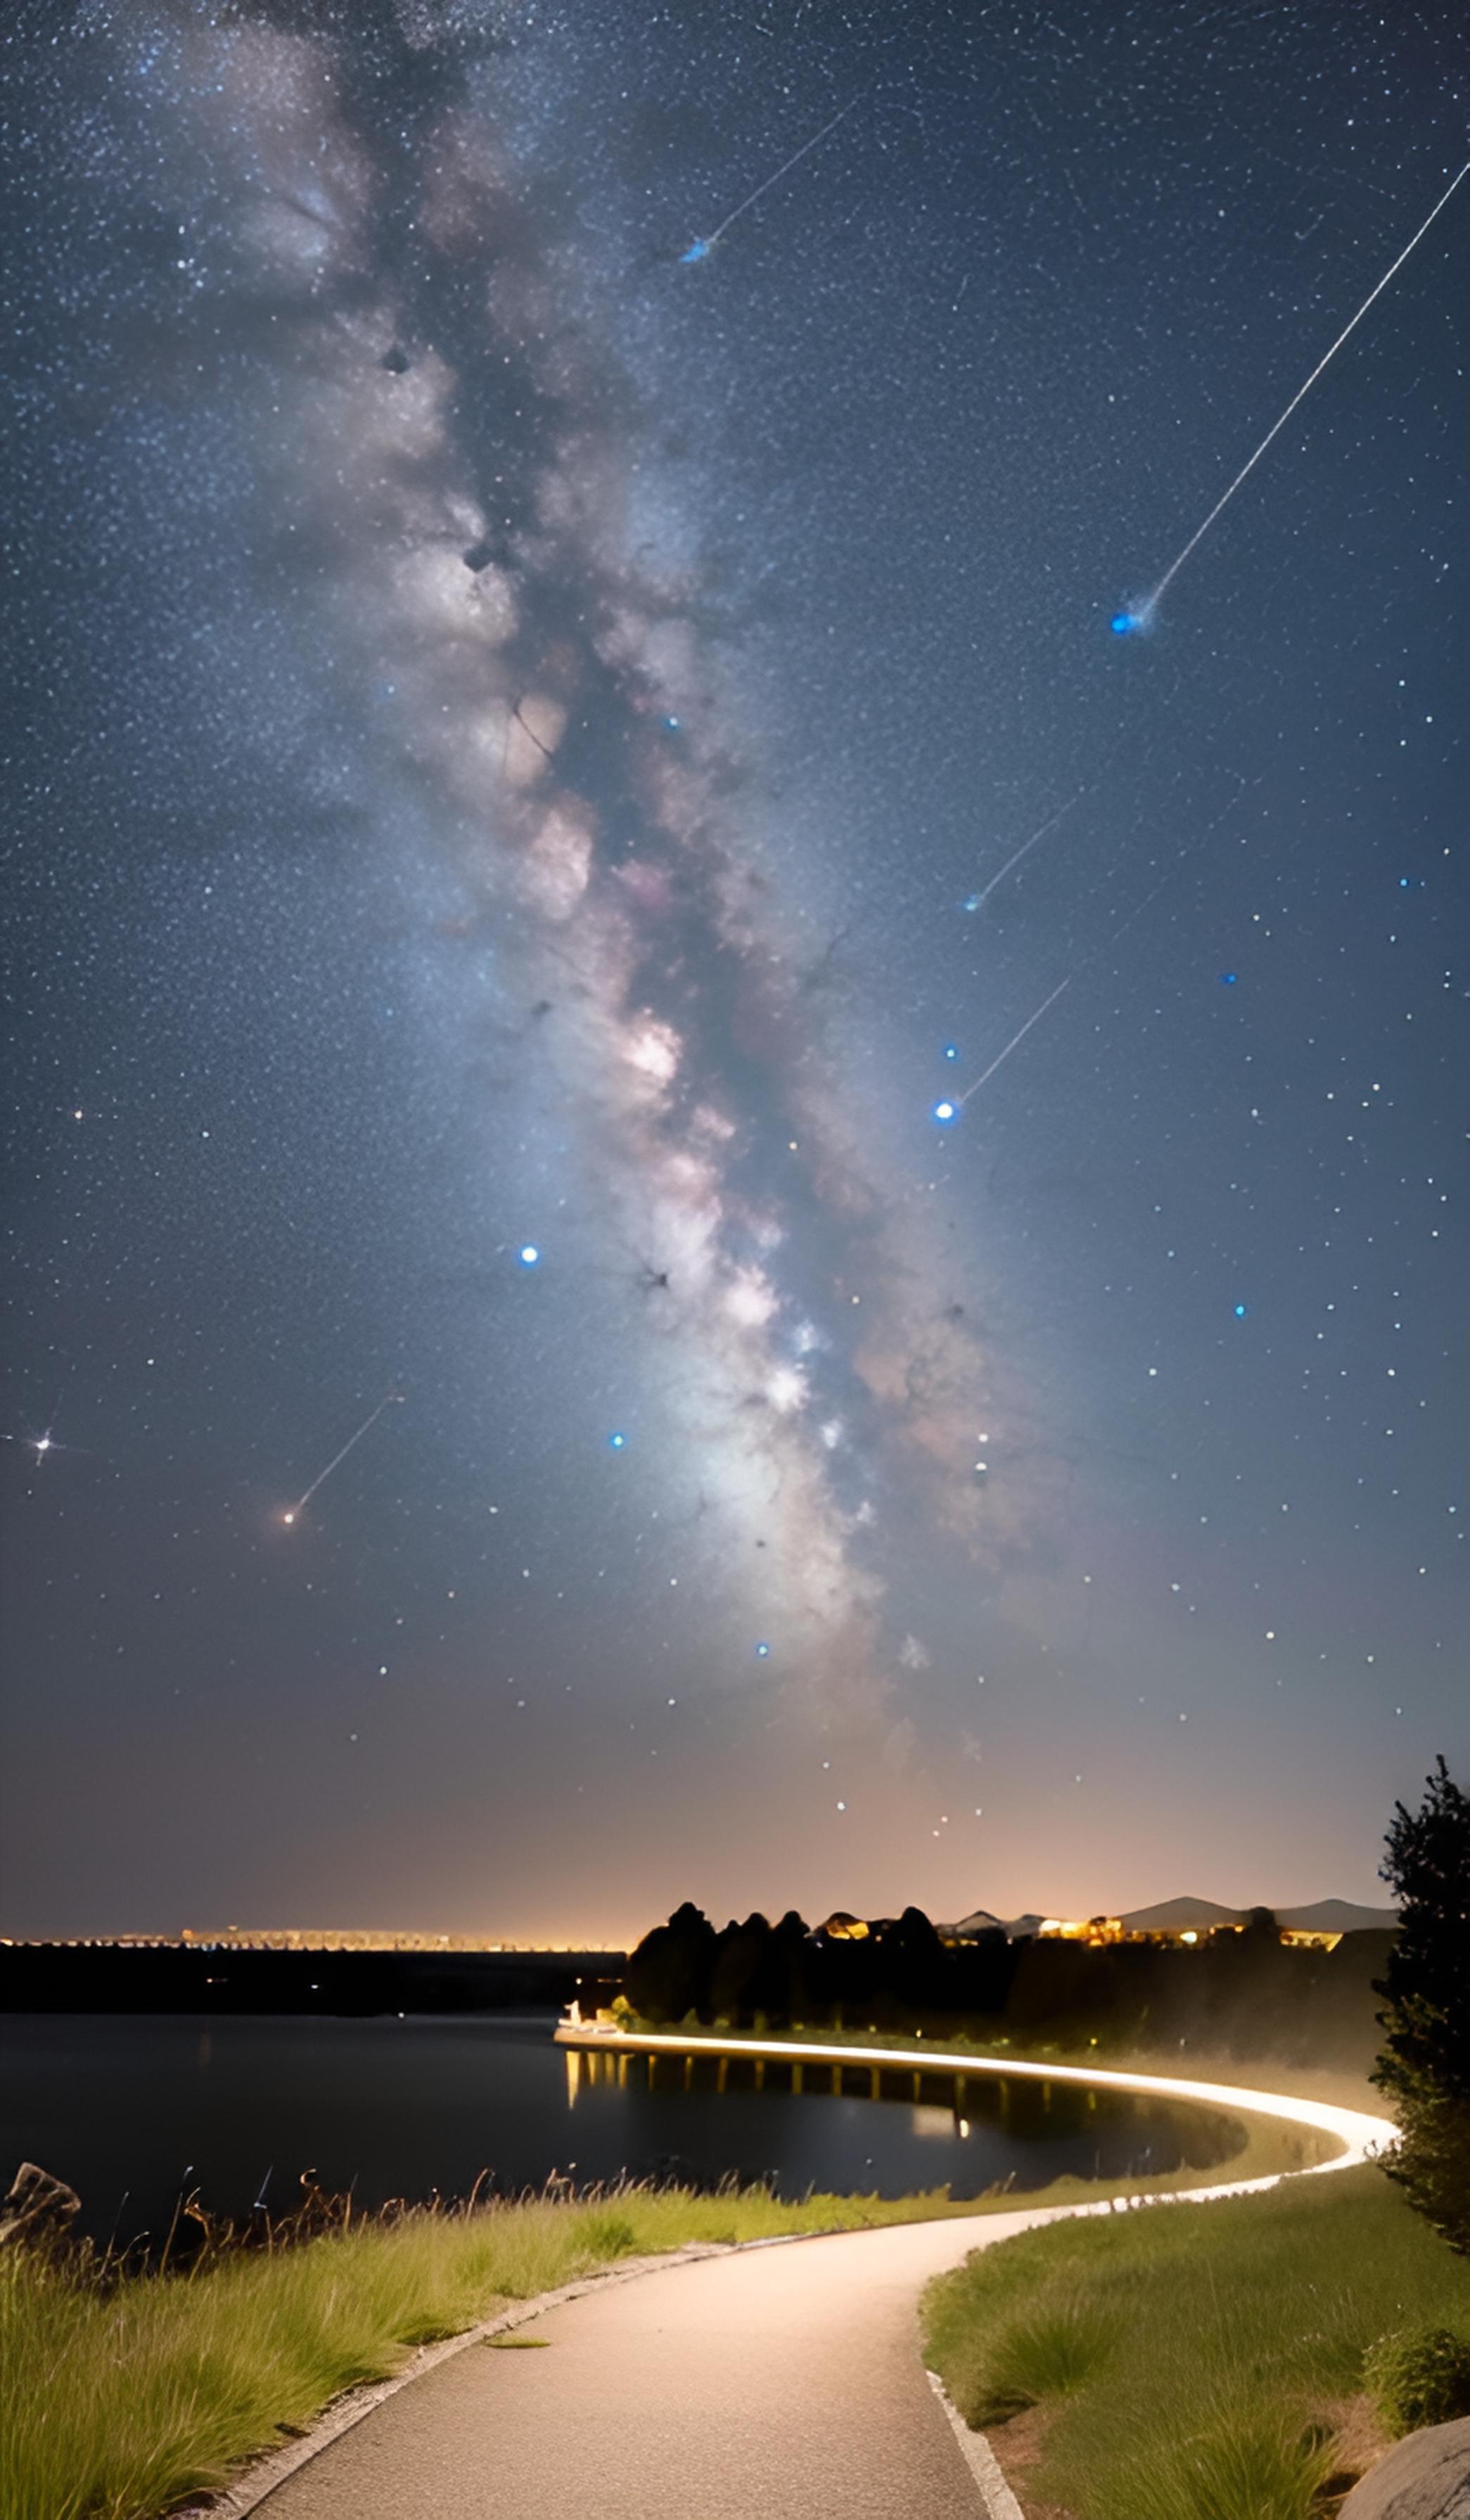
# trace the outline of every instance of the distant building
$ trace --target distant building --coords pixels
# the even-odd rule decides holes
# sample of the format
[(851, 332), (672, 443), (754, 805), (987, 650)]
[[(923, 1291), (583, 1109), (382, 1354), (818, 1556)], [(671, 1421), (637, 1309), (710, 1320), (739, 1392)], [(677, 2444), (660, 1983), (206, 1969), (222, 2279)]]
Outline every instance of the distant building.
[(182, 1928), (179, 1940), (185, 1947), (311, 1952), (494, 1953), (512, 1953), (521, 1947), (475, 1934), (433, 1934), (386, 1929), (289, 1928), (245, 1928), (232, 1924), (221, 1929)]

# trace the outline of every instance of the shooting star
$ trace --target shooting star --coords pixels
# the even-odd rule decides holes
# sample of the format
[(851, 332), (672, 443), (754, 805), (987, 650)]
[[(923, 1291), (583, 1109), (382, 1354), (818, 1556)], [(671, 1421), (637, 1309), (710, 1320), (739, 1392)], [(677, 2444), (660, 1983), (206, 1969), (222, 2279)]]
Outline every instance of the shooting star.
[(982, 890), (967, 897), (964, 906), (967, 913), (978, 912), (996, 888), (1035, 846), (1053, 831), (1080, 799), (1085, 790), (1080, 788), (1019, 847)]
[(1378, 297), (1384, 292), (1470, 171), (1467, 159), (1414, 234), (1366, 297), (1146, 598), (1113, 616), (1111, 626), (1116, 636), (1128, 636), (1147, 630), (1168, 588)]
[(733, 223), (789, 174), (801, 160), (820, 144), (853, 109), (855, 98), (743, 201), (706, 237), (696, 237), (677, 259), (682, 266), (706, 260)]
[(994, 1074), (1034, 1026), (1044, 1015), (1071, 984), (1075, 974), (1069, 974), (1027, 1020), (986, 1069), (957, 1099), (956, 1110), (962, 1110), (969, 1101)]
[(297, 1523), (309, 1501), (377, 1421), (389, 1405), (401, 1402), (403, 1395), (394, 1389), (390, 1389), (325, 1466), (315, 1477), (293, 1506), (282, 1510), (279, 1517), (281, 1524), (289, 1528)]

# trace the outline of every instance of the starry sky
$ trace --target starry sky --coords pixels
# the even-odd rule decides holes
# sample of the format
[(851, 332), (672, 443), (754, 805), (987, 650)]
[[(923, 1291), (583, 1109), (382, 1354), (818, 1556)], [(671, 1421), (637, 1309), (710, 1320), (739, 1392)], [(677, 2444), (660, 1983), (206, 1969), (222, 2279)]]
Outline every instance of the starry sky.
[(594, 1941), (638, 1933), (686, 1894), (714, 1912), (1114, 1910), (1165, 1895), (1375, 1901), (1383, 1825), (1439, 1752), (1467, 1765), (1465, 1390), (1464, 320), (1470, 182), (1452, 197), (1165, 591), (1170, 564), (1470, 156), (1458, 11), (1334, 5), (526, 0), (31, 0), (8, 22), (10, 673), (5, 721), (10, 1071), (3, 1480), (6, 1708), (0, 1927), (26, 1934), (320, 1921)]

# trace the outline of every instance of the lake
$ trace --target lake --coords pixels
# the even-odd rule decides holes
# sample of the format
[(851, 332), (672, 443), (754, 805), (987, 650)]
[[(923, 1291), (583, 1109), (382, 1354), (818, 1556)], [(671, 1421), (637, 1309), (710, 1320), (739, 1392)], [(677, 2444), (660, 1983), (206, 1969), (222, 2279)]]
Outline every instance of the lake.
[(895, 2194), (947, 2183), (956, 2196), (976, 2195), (1001, 2179), (1030, 2189), (1066, 2173), (1105, 2177), (1215, 2163), (1226, 2150), (1218, 2119), (1125, 2094), (983, 2078), (966, 2084), (962, 2115), (954, 2110), (950, 2077), (926, 2078), (920, 2099), (832, 2094), (828, 2075), (807, 2067), (807, 2091), (792, 2092), (789, 2068), (770, 2065), (760, 2091), (749, 2060), (731, 2060), (720, 2092), (715, 2058), (696, 2059), (686, 2091), (683, 2060), (635, 2058), (582, 2057), (552, 2045), (552, 2014), (530, 2019), (8, 2015), (0, 2025), (0, 2184), (23, 2158), (36, 2161), (79, 2191), (85, 2228), (102, 2241), (164, 2229), (181, 2187), (196, 2187), (210, 2210), (243, 2217), (263, 2189), (272, 2211), (290, 2209), (302, 2171), (373, 2207), (391, 2197), (465, 2196), (483, 2172), (502, 2192), (542, 2185), (553, 2173), (582, 2183), (629, 2175), (711, 2185), (729, 2174), (768, 2181), (786, 2197), (815, 2187)]

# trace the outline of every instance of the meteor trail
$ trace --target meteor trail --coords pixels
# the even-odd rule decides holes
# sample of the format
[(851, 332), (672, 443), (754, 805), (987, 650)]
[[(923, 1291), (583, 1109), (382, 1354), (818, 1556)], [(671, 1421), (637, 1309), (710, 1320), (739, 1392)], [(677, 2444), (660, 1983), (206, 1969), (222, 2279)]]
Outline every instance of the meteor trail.
[(958, 1098), (959, 1107), (963, 1107), (977, 1091), (986, 1084), (1031, 1030), (1071, 984), (1073, 974), (1069, 974), (1028, 1019), (987, 1068)]
[(295, 1524), (311, 1498), (373, 1425), (389, 1405), (401, 1400), (402, 1395), (390, 1388), (312, 1481), (294, 1506), (283, 1510), (280, 1516), (281, 1523), (289, 1527)]
[(968, 899), (965, 904), (966, 911), (979, 911), (992, 892), (1036, 844), (1050, 833), (1079, 801), (1085, 790), (1080, 789), (1019, 847), (982, 890)]
[(1470, 171), (1470, 160), (1463, 165), (1421, 224), (1304, 382), (1258, 446), (1136, 611), (1117, 614), (1113, 626), (1118, 633), (1145, 628), (1170, 585), (1286, 424), (1380, 294), (1386, 289)]
[(759, 185), (741, 202), (706, 237), (697, 237), (678, 258), (680, 264), (693, 264), (706, 259), (731, 225), (771, 189), (782, 181), (804, 158), (818, 146), (853, 109), (855, 98), (804, 144), (779, 168)]

